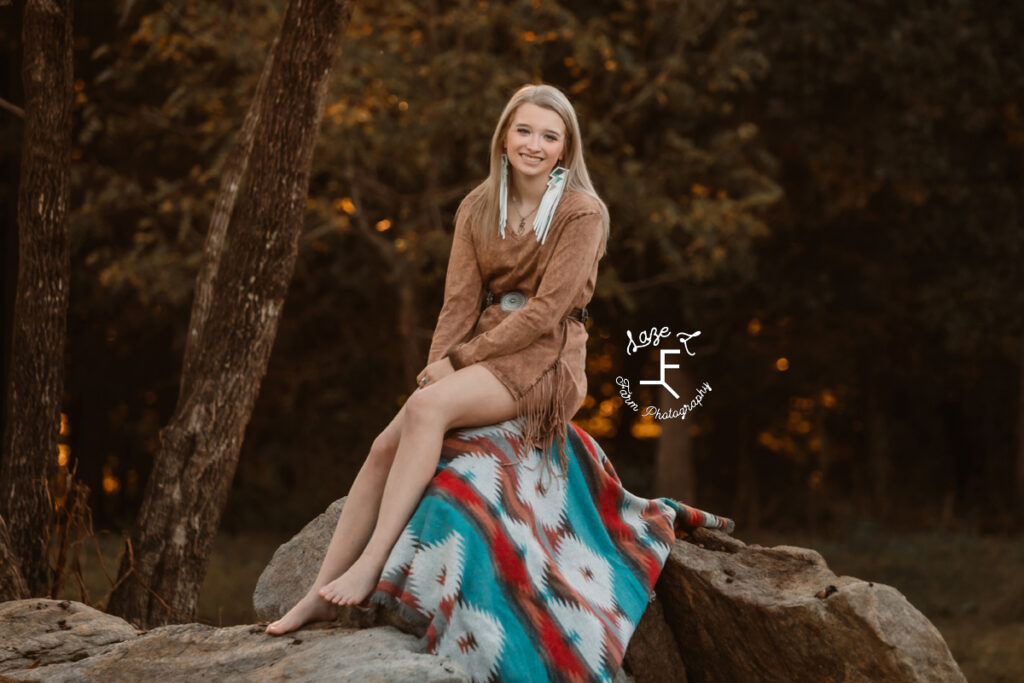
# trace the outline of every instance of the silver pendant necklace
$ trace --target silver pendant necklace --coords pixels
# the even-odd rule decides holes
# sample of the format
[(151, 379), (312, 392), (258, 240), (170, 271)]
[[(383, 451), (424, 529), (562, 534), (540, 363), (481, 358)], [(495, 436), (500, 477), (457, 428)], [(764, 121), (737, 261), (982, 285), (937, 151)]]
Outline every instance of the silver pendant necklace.
[(513, 196), (513, 207), (520, 219), (517, 229), (517, 233), (521, 234), (524, 228), (527, 218), (535, 212), (540, 204), (524, 216), (521, 214), (516, 206), (520, 202)]

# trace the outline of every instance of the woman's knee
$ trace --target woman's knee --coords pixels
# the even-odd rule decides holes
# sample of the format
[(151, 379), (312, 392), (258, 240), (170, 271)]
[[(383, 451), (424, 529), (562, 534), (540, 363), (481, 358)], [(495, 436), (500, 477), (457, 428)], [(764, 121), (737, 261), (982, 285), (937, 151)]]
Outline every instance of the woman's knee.
[(405, 422), (419, 423), (422, 422), (433, 422), (437, 420), (441, 417), (437, 399), (433, 392), (427, 390), (414, 392), (407, 400), (403, 407), (404, 417), (403, 426)]

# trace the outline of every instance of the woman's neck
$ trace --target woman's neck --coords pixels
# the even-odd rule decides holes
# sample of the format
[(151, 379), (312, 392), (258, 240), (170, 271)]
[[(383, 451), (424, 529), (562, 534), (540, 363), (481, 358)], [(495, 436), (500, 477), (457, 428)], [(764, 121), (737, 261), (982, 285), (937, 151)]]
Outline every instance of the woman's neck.
[(525, 207), (533, 207), (539, 205), (545, 191), (548, 177), (538, 176), (529, 180), (518, 177), (518, 173), (514, 173), (512, 179), (511, 187), (513, 195), (517, 200), (519, 205)]

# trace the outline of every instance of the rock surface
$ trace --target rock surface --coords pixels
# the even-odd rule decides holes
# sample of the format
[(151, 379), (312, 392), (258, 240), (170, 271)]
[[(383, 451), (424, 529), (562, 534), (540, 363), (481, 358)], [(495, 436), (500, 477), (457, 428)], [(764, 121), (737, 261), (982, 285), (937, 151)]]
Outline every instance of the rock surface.
[(138, 631), (126, 621), (102, 612), (79, 602), (42, 599), (23, 599), (0, 604), (0, 673), (36, 666), (47, 666), (60, 663), (77, 661), (99, 653), (113, 645), (137, 637)]
[(234, 681), (343, 681), (362, 682), (409, 681), (454, 682), (467, 680), (461, 667), (450, 659), (418, 653), (416, 638), (388, 626), (364, 630), (315, 625), (286, 636), (268, 636), (261, 626), (244, 625), (218, 628), (195, 623), (165, 626), (141, 633), (119, 618), (110, 616), (77, 602), (29, 598), (0, 604), (0, 678), (54, 682), (77, 681), (213, 680)]
[[(670, 680), (692, 683), (750, 681), (966, 681), (938, 630), (893, 587), (834, 574), (817, 551), (790, 546), (763, 547), (750, 545), (721, 532), (699, 529), (690, 538), (676, 542), (656, 586), (656, 597), (644, 614), (627, 649), (623, 670), (640, 683)], [(344, 497), (330, 506), (277, 551), (259, 578), (253, 604), (260, 619), (275, 620), (303, 595), (314, 579), (344, 502)], [(392, 625), (403, 631), (419, 635), (415, 627), (393, 614), (358, 615), (346, 612), (340, 620), (350, 626)]]
[[(258, 579), (253, 598), (253, 604), (258, 618), (269, 622), (277, 619), (289, 610), (308, 590), (315, 579), (345, 501), (344, 497), (333, 503), (322, 513), (309, 522), (291, 539), (279, 547)], [(397, 613), (380, 610), (376, 608), (366, 612), (342, 607), (337, 623), (353, 628), (366, 628), (374, 630), (383, 627), (394, 627), (416, 638), (423, 637), (423, 627), (407, 620)], [(633, 683), (635, 679), (624, 670), (620, 670), (613, 683)]]
[(676, 542), (655, 589), (691, 683), (745, 681), (834, 681), (838, 682), (915, 681), (966, 681), (938, 630), (893, 587), (846, 576), (835, 576), (818, 552), (798, 547), (749, 545), (721, 533), (699, 529), (688, 542)]
[[(624, 656), (623, 669), (627, 671), (639, 682), (672, 680), (676, 683), (688, 683), (686, 668), (674, 639), (673, 631), (665, 619), (665, 613), (661, 602), (656, 598), (648, 606), (638, 624)], [(669, 677), (665, 672), (672, 672)]]
[(259, 620), (274, 621), (284, 614), (306, 594), (315, 579), (347, 497), (343, 497), (333, 503), (322, 513), (310, 521), (291, 539), (278, 548), (257, 581), (252, 601)]
[[(748, 545), (723, 533), (699, 529), (691, 537), (676, 542), (656, 586), (656, 595), (634, 633), (615, 683), (676, 681), (692, 683), (731, 683), (735, 681), (893, 682), (965, 680), (938, 630), (893, 587), (834, 574), (815, 551), (796, 547)], [(125, 621), (73, 601), (30, 599), (0, 603), (0, 679), (60, 681), (123, 681), (185, 679), (321, 681), (466, 681), (462, 668), (450, 659), (421, 653), (417, 630), (391, 613), (344, 611), (336, 622), (310, 624), (299, 631), (279, 637), (264, 635), (263, 626), (249, 625), (219, 628), (198, 624), (171, 625), (140, 632)], [(253, 600), (260, 620), (277, 619), (306, 592), (314, 579), (345, 500), (341, 498), (278, 549), (258, 581)]]
[[(258, 619), (269, 622), (277, 620), (305, 595), (315, 579), (342, 510), (346, 496), (333, 503), (322, 513), (309, 522), (292, 538), (277, 549), (258, 579), (253, 596), (253, 605)], [(374, 626), (393, 625), (407, 633), (423, 636), (422, 628), (404, 619), (399, 614), (383, 613), (375, 608), (368, 612), (342, 607), (337, 622), (345, 626), (356, 628), (366, 628)]]

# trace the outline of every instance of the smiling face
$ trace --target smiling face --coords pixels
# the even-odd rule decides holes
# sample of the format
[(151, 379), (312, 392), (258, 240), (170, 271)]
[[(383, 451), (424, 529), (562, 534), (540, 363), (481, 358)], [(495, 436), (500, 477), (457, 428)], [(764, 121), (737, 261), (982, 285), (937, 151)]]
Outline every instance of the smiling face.
[(561, 118), (555, 111), (526, 102), (519, 106), (510, 119), (510, 124), (505, 137), (504, 147), (513, 171), (528, 180), (539, 176), (546, 179), (558, 162), (565, 150), (566, 128)]

